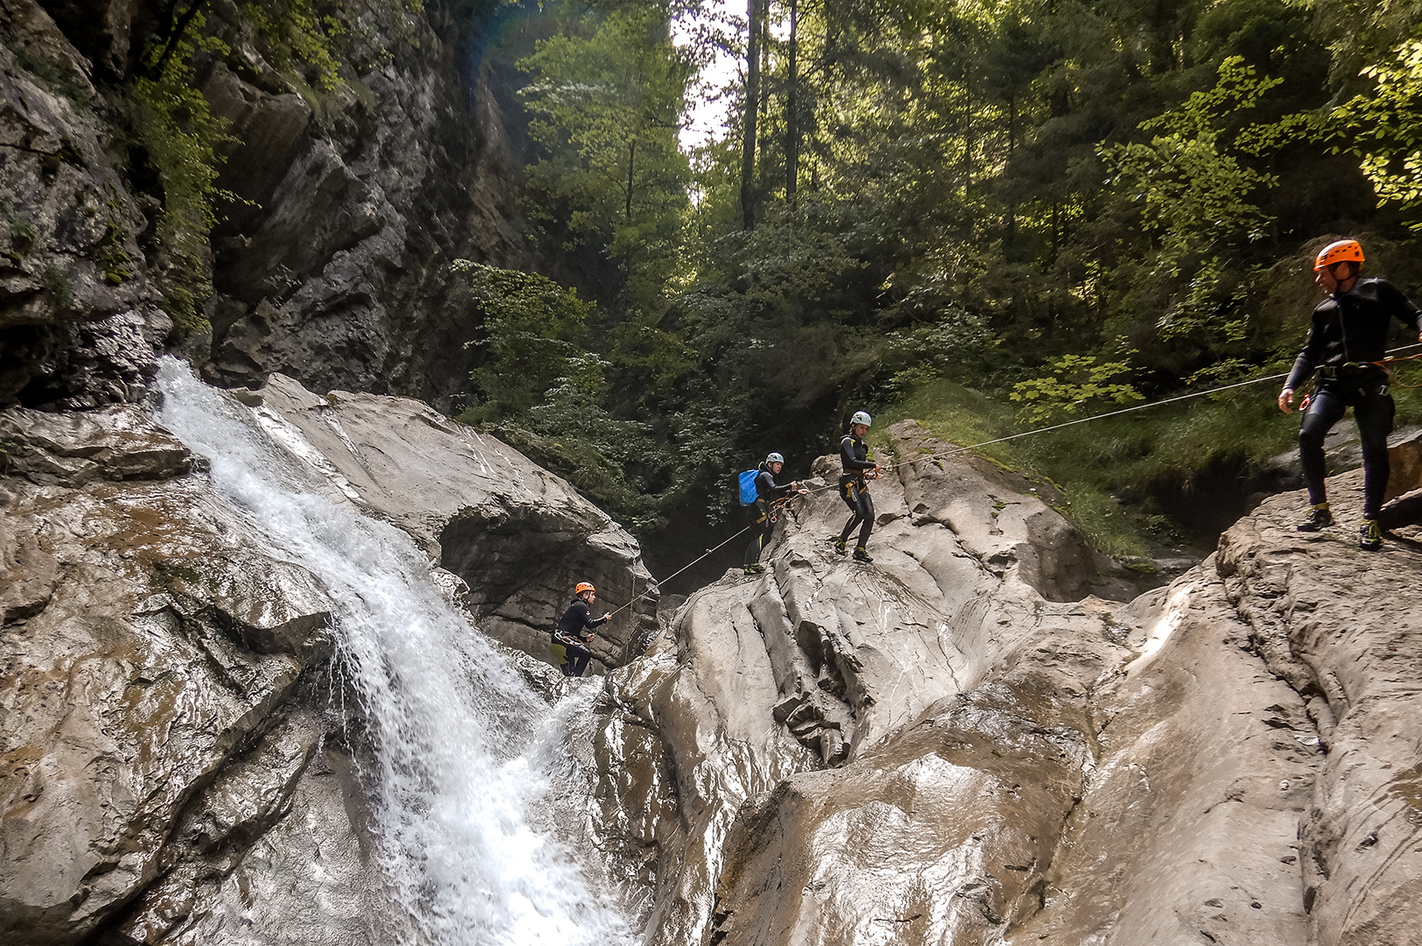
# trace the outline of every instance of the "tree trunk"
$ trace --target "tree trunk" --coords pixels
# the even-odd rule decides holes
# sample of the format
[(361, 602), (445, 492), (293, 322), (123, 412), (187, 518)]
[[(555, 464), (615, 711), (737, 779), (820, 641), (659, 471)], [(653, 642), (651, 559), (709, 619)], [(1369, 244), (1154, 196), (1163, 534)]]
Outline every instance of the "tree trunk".
[(634, 182), (635, 178), (635, 158), (636, 140), (632, 139), (629, 143), (629, 151), (625, 201), (625, 221), (630, 224), (632, 219)]
[(786, 140), (785, 151), (786, 175), (786, 203), (792, 210), (796, 203), (800, 136), (798, 111), (799, 105), (797, 29), (799, 0), (790, 0), (789, 7), (788, 61), (787, 66)]
[(743, 146), (740, 198), (743, 214), (743, 226), (747, 231), (754, 228), (756, 204), (755, 165), (757, 138), (757, 122), (759, 107), (760, 61), (760, 41), (767, 0), (748, 0), (747, 68), (744, 95)]

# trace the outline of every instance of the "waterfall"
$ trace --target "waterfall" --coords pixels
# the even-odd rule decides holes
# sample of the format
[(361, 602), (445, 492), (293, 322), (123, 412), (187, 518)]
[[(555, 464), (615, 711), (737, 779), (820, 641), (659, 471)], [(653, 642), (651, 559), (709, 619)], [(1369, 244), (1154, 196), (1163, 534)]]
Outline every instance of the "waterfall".
[(260, 529), (274, 558), (294, 561), (317, 576), (337, 603), (334, 632), (339, 669), (353, 696), (374, 755), (366, 781), (393, 916), (406, 915), (400, 940), (413, 946), (613, 945), (632, 941), (628, 924), (588, 878), (574, 853), (547, 830), (553, 765), (566, 763), (566, 755), (549, 749), (563, 737), (562, 717), (579, 712), (578, 707), (548, 707), (430, 580), (430, 563), (406, 533), (363, 515), (337, 494), (309, 458), (268, 436), (253, 410), (196, 380), (184, 363), (167, 357), (160, 368), (161, 422), (195, 452), (209, 459), (212, 487)]

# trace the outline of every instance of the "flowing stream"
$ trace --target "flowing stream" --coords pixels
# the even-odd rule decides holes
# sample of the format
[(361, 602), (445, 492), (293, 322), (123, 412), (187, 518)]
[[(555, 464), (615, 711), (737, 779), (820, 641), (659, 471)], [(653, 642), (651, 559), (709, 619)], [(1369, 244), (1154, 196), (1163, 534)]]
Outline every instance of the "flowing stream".
[(475, 631), (430, 579), (430, 563), (405, 533), (363, 515), (342, 499), (307, 453), (269, 435), (256, 411), (197, 381), (183, 362), (165, 358), (158, 381), (164, 396), (158, 419), (195, 452), (210, 459), (213, 488), (256, 524), (269, 543), (267, 554), (300, 564), (318, 577), (336, 602), (336, 655), (373, 752), (365, 777), (398, 940), (416, 946), (518, 946), (540, 944), (613, 946), (631, 942), (630, 926), (615, 907), (602, 901), (573, 851), (544, 829), (557, 796), (553, 767), (566, 764), (562, 720), (592, 696), (588, 687), (551, 709), (529, 689), (515, 669)]

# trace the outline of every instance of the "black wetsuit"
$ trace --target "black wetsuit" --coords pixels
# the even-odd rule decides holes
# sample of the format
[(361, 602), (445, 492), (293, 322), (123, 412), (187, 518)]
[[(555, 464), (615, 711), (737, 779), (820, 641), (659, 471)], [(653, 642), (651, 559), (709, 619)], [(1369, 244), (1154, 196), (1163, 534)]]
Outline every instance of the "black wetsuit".
[(769, 542), (774, 523), (772, 509), (772, 503), (789, 495), (791, 491), (791, 485), (780, 486), (776, 484), (772, 473), (767, 469), (761, 469), (756, 478), (755, 483), (757, 498), (756, 502), (747, 508), (754, 532), (745, 552), (744, 564), (749, 566), (758, 562), (761, 551)]
[(605, 622), (606, 618), (591, 619), (588, 602), (576, 596), (561, 618), (552, 634), (552, 642), (554, 646), (560, 645), (565, 648), (567, 659), (560, 667), (565, 676), (581, 677), (592, 656), (592, 652), (586, 645), (585, 631), (599, 626)]
[(1318, 369), (1315, 387), (1299, 433), (1301, 466), (1312, 505), (1326, 502), (1324, 437), (1351, 405), (1361, 438), (1365, 480), (1363, 519), (1377, 519), (1390, 475), (1386, 440), (1392, 428), (1395, 409), (1386, 372), (1374, 363), (1386, 357), (1388, 329), (1394, 317), (1417, 333), (1422, 332), (1422, 311), (1397, 289), (1381, 278), (1359, 278), (1350, 290), (1333, 294), (1315, 308), (1308, 337), (1284, 386), (1295, 391), (1313, 370)]
[(876, 464), (869, 456), (868, 444), (849, 433), (842, 438), (840, 449), (842, 472), (839, 482), (841, 497), (852, 512), (839, 537), (839, 543), (844, 545), (856, 525), (861, 526), (856, 545), (863, 549), (873, 528), (875, 514), (873, 502), (869, 493), (865, 473), (875, 468)]

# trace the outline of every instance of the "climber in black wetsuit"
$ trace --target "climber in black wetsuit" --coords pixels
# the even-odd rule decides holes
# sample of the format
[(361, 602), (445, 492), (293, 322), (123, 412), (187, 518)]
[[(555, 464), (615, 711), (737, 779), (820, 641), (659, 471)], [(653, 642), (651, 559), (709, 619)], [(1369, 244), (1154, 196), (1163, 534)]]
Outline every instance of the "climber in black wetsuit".
[(1400, 291), (1381, 278), (1359, 278), (1364, 251), (1356, 240), (1340, 240), (1327, 246), (1315, 257), (1316, 282), (1329, 297), (1315, 308), (1307, 340), (1278, 398), (1279, 409), (1290, 413), (1296, 389), (1315, 371), (1315, 391), (1304, 402), (1305, 413), (1299, 436), (1301, 466), (1312, 505), (1307, 519), (1298, 525), (1298, 531), (1315, 532), (1333, 524), (1325, 489), (1324, 437), (1351, 405), (1361, 438), (1364, 472), (1364, 502), (1359, 544), (1364, 551), (1379, 551), (1383, 541), (1378, 519), (1389, 474), (1387, 439), (1392, 429), (1395, 408), (1386, 371), (1377, 363), (1385, 359), (1390, 321), (1396, 317), (1422, 340), (1422, 312)]
[(868, 491), (867, 476), (879, 474), (881, 467), (869, 457), (869, 450), (864, 438), (872, 422), (870, 415), (862, 410), (852, 416), (849, 433), (842, 438), (840, 448), (842, 471), (839, 481), (840, 495), (852, 512), (833, 548), (840, 555), (846, 554), (849, 535), (858, 524), (860, 529), (853, 557), (856, 561), (873, 562), (865, 545), (874, 523), (875, 513), (872, 499)]
[(807, 490), (801, 490), (795, 481), (783, 486), (777, 485), (776, 480), (784, 467), (784, 457), (777, 452), (771, 452), (762, 464), (755, 481), (757, 497), (756, 502), (748, 508), (753, 534), (745, 553), (743, 568), (745, 574), (765, 572), (765, 566), (759, 562), (760, 553), (769, 542), (775, 521), (774, 502)]
[(601, 625), (611, 618), (610, 612), (597, 619), (590, 618), (590, 607), (596, 596), (596, 590), (590, 582), (579, 582), (575, 588), (575, 596), (552, 633), (552, 653), (565, 676), (581, 677), (593, 654), (585, 642), (593, 635), (587, 632)]

